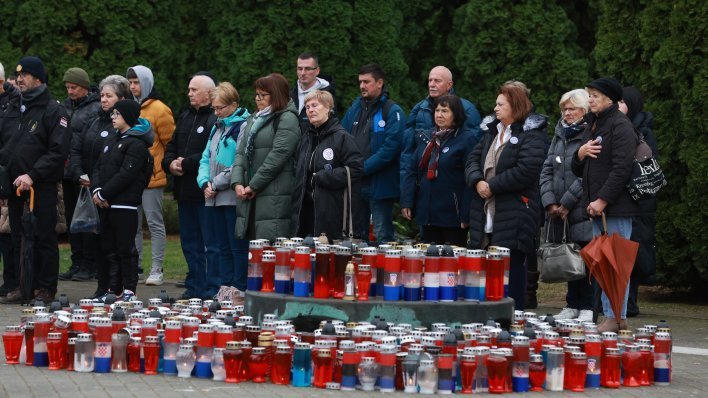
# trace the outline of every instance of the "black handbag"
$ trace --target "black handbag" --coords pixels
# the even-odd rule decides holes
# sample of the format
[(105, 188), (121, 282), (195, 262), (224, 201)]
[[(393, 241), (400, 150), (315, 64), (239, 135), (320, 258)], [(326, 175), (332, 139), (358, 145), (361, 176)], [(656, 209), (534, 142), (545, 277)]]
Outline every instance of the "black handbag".
[(641, 200), (642, 198), (650, 195), (654, 195), (663, 187), (668, 184), (659, 164), (653, 155), (651, 149), (645, 141), (644, 136), (640, 133), (638, 133), (640, 140), (635, 152), (635, 156), (633, 164), (631, 177), (627, 185), (628, 191), (635, 201)]

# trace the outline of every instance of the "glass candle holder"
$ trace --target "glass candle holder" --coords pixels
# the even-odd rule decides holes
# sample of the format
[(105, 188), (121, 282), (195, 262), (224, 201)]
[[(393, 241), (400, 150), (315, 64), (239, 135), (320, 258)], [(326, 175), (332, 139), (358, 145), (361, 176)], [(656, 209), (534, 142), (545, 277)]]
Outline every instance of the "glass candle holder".
[(5, 355), (7, 364), (19, 364), (19, 360), (22, 343), (24, 337), (20, 325), (15, 325), (13, 326), (6, 326), (3, 335), (3, 342)]
[(52, 332), (48, 334), (47, 342), (48, 358), (49, 362), (48, 367), (49, 370), (58, 370), (62, 368), (63, 359), (62, 344), (62, 337), (61, 333)]
[(419, 366), (417, 375), (419, 391), (420, 394), (435, 394), (438, 382), (438, 370), (433, 359), (422, 359)]
[(159, 336), (146, 336), (145, 341), (143, 345), (144, 361), (144, 375), (156, 375), (158, 366), (159, 356)]
[(263, 347), (254, 347), (251, 352), (249, 364), (249, 369), (252, 380), (255, 383), (264, 383), (266, 379), (268, 364), (266, 353), (266, 349)]
[(225, 371), (224, 358), (224, 354), (225, 348), (217, 347), (213, 350), (211, 362), (211, 369), (213, 376), (213, 381), (224, 381), (226, 377)]
[(358, 376), (362, 391), (374, 391), (375, 384), (378, 374), (378, 366), (374, 357), (363, 357), (361, 362), (358, 367)]
[(196, 359), (196, 355), (194, 352), (193, 346), (190, 344), (181, 344), (176, 357), (178, 373), (178, 377), (183, 378), (187, 378), (191, 377), (191, 373), (195, 365)]

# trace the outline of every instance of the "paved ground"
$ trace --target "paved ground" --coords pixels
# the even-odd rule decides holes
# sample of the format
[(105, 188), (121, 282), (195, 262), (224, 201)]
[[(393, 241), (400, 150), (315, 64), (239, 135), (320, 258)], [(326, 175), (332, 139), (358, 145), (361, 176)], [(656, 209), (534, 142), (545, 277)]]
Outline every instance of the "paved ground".
[[(0, 398), (49, 397), (151, 397), (296, 397), (333, 397), (366, 396), (361, 392), (346, 392), (277, 386), (270, 384), (243, 383), (234, 385), (204, 380), (133, 374), (86, 374), (22, 366), (10, 366), (2, 364), (0, 368)], [(594, 390), (584, 394), (567, 392), (559, 393), (544, 392), (524, 394), (523, 396), (537, 396), (560, 397), (564, 396), (621, 397), (708, 397), (708, 319), (695, 317), (688, 313), (671, 314), (643, 314), (629, 322), (634, 327), (664, 319), (670, 323), (674, 336), (675, 354), (673, 358), (673, 380), (670, 387), (622, 388), (618, 390)], [(96, 288), (92, 282), (60, 282), (59, 290), (68, 294), (73, 302), (92, 292)], [(15, 324), (19, 319), (21, 307), (16, 305), (0, 305), (0, 326)], [(163, 289), (175, 297), (182, 292), (172, 283), (166, 283), (161, 287), (139, 287), (138, 296), (145, 301)], [(558, 308), (543, 307), (536, 309), (537, 313), (558, 312)], [(0, 346), (0, 358), (4, 358), (4, 349)], [(522, 394), (513, 394), (516, 398)]]

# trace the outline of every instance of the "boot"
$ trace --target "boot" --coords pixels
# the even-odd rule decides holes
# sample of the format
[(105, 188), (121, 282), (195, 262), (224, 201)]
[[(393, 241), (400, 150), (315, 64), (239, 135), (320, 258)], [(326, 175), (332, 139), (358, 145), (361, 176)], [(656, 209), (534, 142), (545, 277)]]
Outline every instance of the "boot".
[(93, 279), (93, 277), (91, 273), (88, 269), (82, 267), (79, 271), (74, 274), (71, 278), (72, 281), (88, 281)]
[(60, 274), (58, 275), (58, 279), (62, 281), (68, 281), (72, 280), (72, 277), (79, 272), (79, 266), (77, 265), (73, 265), (72, 263), (72, 265), (68, 271)]
[(538, 307), (537, 296), (538, 283), (540, 272), (536, 271), (527, 271), (527, 279), (526, 298), (525, 309), (534, 309)]

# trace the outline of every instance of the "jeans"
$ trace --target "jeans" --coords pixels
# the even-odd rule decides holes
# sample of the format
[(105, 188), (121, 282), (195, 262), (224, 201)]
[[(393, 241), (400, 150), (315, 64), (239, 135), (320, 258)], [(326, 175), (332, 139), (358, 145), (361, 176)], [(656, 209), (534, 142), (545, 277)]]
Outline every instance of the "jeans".
[[(246, 287), (248, 252), (248, 241), (244, 239), (235, 239), (236, 206), (207, 206), (206, 210), (208, 222), (208, 232), (205, 238), (207, 245), (214, 245), (216, 249), (215, 253), (208, 254), (207, 285), (207, 295), (213, 296), (217, 294), (221, 285), (232, 286), (244, 291)], [(215, 259), (217, 266), (212, 266), (211, 258)]]
[(393, 206), (396, 200), (394, 199), (369, 199), (369, 206), (373, 221), (374, 233), (378, 242), (387, 242), (395, 240), (393, 224)]
[(148, 188), (143, 191), (142, 200), (142, 204), (138, 209), (138, 223), (137, 232), (135, 238), (135, 244), (139, 257), (139, 264), (142, 264), (143, 235), (142, 232), (142, 214), (144, 212), (149, 228), (152, 246), (152, 256), (151, 271), (162, 272), (162, 268), (166, 243), (166, 235), (163, 214), (163, 208), (162, 206), (164, 187), (158, 188)]
[[(630, 239), (632, 231), (632, 217), (607, 217), (607, 232), (609, 236), (613, 233), (617, 233), (625, 239)], [(603, 291), (601, 298), (605, 317), (611, 318), (615, 318), (615, 315), (612, 310), (609, 299)], [(603, 228), (601, 218), (593, 218), (593, 235), (596, 236), (600, 234)], [(626, 287), (623, 301), (621, 319), (626, 319), (629, 286), (629, 282)]]
[(203, 203), (193, 202), (178, 201), (178, 210), (180, 229), (180, 240), (183, 254), (186, 261), (188, 270), (185, 282), (186, 293), (190, 296), (199, 297), (206, 291), (207, 285), (206, 279), (207, 261), (204, 237), (207, 233), (206, 229), (208, 228), (206, 216), (206, 209)]

